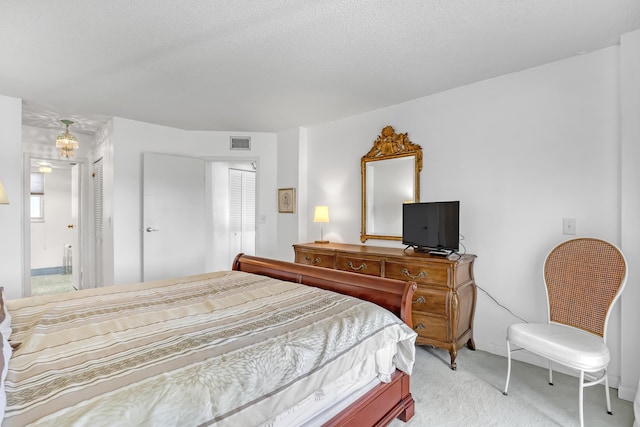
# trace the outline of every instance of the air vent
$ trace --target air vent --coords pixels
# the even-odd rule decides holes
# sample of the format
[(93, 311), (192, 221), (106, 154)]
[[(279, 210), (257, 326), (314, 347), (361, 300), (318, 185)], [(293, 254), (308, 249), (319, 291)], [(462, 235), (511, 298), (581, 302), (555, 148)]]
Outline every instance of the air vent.
[(249, 137), (231, 137), (231, 142), (230, 146), (231, 150), (250, 150), (251, 148), (251, 138)]

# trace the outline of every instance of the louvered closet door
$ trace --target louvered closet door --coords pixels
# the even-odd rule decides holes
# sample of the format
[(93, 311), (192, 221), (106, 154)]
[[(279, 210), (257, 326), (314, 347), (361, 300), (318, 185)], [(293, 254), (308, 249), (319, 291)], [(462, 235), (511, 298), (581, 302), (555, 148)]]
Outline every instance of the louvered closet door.
[(230, 197), (229, 223), (230, 225), (230, 265), (236, 255), (241, 252), (250, 255), (255, 255), (256, 221), (256, 173), (252, 171), (233, 169), (229, 169)]
[(103, 265), (103, 232), (104, 228), (103, 201), (103, 160), (102, 158), (95, 162), (94, 163), (93, 181), (94, 191), (94, 207), (95, 241), (95, 258), (96, 286), (100, 287), (104, 285)]

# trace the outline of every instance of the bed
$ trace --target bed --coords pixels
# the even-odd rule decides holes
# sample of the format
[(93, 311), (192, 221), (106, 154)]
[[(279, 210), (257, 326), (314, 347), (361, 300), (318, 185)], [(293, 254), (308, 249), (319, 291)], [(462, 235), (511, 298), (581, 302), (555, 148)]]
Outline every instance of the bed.
[(406, 421), (413, 416), (414, 406), (409, 379), (415, 356), (415, 333), (411, 328), (411, 298), (416, 284), (248, 256), (238, 255), (231, 270), (169, 280), (107, 287), (63, 294), (5, 301), (0, 314), (3, 368), (0, 407), (5, 406), (3, 426), (48, 425), (100, 426), (129, 425), (231, 426), (246, 425), (280, 426), (303, 425), (386, 425), (396, 417)]

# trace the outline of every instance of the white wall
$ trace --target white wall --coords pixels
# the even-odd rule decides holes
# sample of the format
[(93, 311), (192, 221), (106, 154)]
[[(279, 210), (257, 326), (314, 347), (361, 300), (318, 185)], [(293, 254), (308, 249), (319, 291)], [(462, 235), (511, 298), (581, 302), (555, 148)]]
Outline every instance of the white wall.
[[(147, 152), (182, 155), (209, 159), (257, 159), (257, 207), (259, 217), (264, 217), (264, 223), (258, 223), (256, 255), (275, 258), (277, 250), (276, 190), (277, 156), (276, 135), (271, 133), (188, 131), (119, 118), (114, 118), (112, 122), (112, 130), (106, 150), (112, 150), (113, 162), (112, 189), (105, 196), (105, 218), (113, 227), (113, 284), (137, 282), (141, 280), (141, 247), (142, 153)], [(229, 149), (230, 136), (252, 136), (252, 147), (251, 151)]]
[[(478, 255), (475, 269), (476, 283), (518, 315), (534, 322), (546, 319), (546, 304), (541, 272), (544, 256), (553, 245), (569, 237), (562, 234), (562, 217), (576, 218), (578, 236), (595, 236), (620, 244), (620, 206), (618, 94), (619, 74), (617, 46), (492, 79), (309, 129), (308, 133), (309, 155), (309, 206), (326, 202), (331, 208), (331, 222), (325, 228), (329, 240), (358, 243), (360, 228), (360, 159), (368, 150), (385, 125), (392, 125), (397, 132), (407, 132), (411, 141), (423, 147), (424, 163), (421, 179), (421, 201), (461, 200), (461, 231), (467, 251)], [(479, 291), (475, 321), (475, 340), (478, 348), (499, 354), (506, 354), (505, 335), (507, 325), (519, 321)], [(620, 374), (620, 332), (619, 306), (608, 330), (613, 357), (609, 372), (615, 377)], [(401, 245), (397, 242), (369, 240), (368, 245)]]
[(0, 205), (0, 258), (1, 262), (0, 275), (0, 286), (4, 287), (7, 298), (12, 299), (22, 297), (22, 272), (23, 268), (22, 259), (23, 252), (22, 233), (22, 156), (21, 138), (22, 134), (22, 108), (21, 99), (8, 97), (0, 95), (0, 180), (3, 184), (9, 201), (9, 205)]
[(299, 229), (300, 218), (304, 218), (307, 214), (306, 193), (306, 189), (301, 185), (300, 174), (302, 169), (299, 160), (301, 158), (302, 131), (304, 131), (298, 128), (283, 132), (277, 134), (278, 148), (278, 152), (277, 161), (279, 165), (277, 179), (277, 184), (278, 188), (294, 188), (296, 192), (295, 213), (277, 213), (278, 239), (277, 258), (288, 261), (294, 261), (293, 244), (300, 242)]
[(621, 178), (622, 214), (621, 222), (622, 238), (622, 247), (629, 265), (629, 279), (622, 303), (622, 334), (624, 338), (622, 350), (622, 382), (619, 389), (619, 395), (628, 400), (633, 400), (637, 388), (640, 375), (640, 335), (637, 330), (640, 323), (640, 311), (637, 306), (640, 299), (640, 220), (640, 193), (639, 189), (640, 173), (638, 163), (640, 153), (640, 30), (622, 36), (620, 57), (621, 69), (621, 133), (622, 147), (621, 164), (622, 174)]

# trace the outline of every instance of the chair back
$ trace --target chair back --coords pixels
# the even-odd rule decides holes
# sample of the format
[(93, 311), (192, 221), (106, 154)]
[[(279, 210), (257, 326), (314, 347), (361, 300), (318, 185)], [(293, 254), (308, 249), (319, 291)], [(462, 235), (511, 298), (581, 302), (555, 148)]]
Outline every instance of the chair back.
[(622, 292), (626, 283), (627, 273), (627, 265), (624, 255), (615, 245), (595, 238), (576, 238), (562, 243), (553, 248), (547, 257), (544, 267), (544, 277), (546, 285), (549, 307), (549, 321), (576, 327), (605, 338), (607, 322), (610, 310)]

